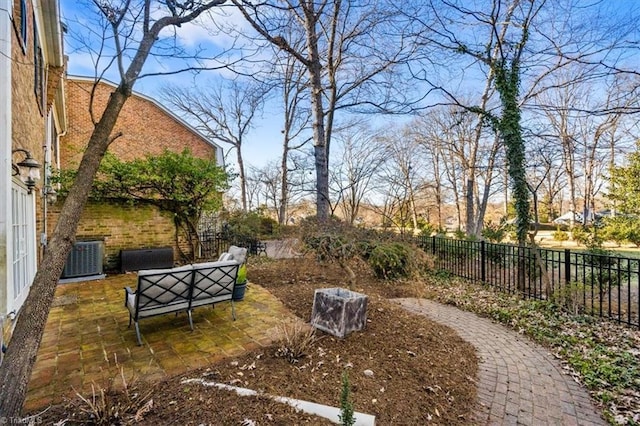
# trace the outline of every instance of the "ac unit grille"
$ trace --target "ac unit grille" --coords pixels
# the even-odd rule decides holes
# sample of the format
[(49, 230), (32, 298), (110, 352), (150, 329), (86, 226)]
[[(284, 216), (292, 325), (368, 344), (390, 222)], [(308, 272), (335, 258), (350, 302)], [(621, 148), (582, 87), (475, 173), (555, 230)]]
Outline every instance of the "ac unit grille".
[(70, 278), (97, 275), (103, 274), (103, 254), (104, 250), (102, 241), (88, 241), (86, 242), (79, 242), (75, 243), (67, 258), (63, 272), (62, 278)]

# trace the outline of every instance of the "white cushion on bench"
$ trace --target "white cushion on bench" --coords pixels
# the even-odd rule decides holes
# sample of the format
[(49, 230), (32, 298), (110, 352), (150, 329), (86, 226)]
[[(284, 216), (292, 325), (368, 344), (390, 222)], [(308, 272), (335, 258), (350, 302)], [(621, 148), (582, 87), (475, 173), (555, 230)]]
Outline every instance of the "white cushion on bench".
[(233, 255), (227, 252), (225, 252), (221, 254), (218, 260), (218, 262), (233, 260)]
[(210, 304), (231, 299), (240, 263), (235, 260), (230, 260), (197, 264), (193, 265), (194, 277), (194, 285), (191, 304), (192, 308), (199, 306)]
[(247, 249), (242, 247), (234, 246), (233, 245), (229, 247), (228, 253), (234, 257), (232, 258), (242, 264), (245, 262), (247, 254)]
[(139, 270), (137, 273), (138, 276), (154, 275), (159, 274), (164, 274), (168, 273), (186, 271), (190, 271), (193, 269), (193, 265), (190, 264), (182, 266), (166, 269), (159, 269)]
[[(168, 312), (173, 312), (181, 310), (187, 310), (189, 306), (189, 297), (191, 281), (191, 276), (193, 269), (192, 264), (169, 269), (162, 269), (144, 270), (138, 271), (138, 287), (135, 295), (127, 295), (127, 306), (132, 313), (135, 313), (136, 307), (136, 303), (139, 303), (138, 310), (138, 318), (153, 316)], [(140, 297), (139, 302), (136, 298)]]

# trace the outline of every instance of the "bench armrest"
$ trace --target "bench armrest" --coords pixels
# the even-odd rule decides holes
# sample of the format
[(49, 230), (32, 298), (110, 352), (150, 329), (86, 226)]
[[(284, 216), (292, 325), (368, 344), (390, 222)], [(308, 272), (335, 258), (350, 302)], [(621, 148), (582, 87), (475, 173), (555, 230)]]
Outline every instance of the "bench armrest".
[(124, 304), (126, 308), (127, 305), (127, 301), (129, 293), (130, 294), (135, 294), (135, 292), (128, 286), (124, 288), (125, 292)]

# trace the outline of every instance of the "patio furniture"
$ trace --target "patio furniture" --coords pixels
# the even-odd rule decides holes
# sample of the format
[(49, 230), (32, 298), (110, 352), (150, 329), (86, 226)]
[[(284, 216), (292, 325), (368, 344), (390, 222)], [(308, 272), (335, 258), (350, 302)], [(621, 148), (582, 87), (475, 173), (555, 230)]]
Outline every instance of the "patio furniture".
[(247, 249), (243, 247), (240, 247), (233, 245), (229, 247), (228, 252), (228, 253), (234, 261), (235, 260), (241, 264), (245, 263), (247, 255)]
[(235, 308), (232, 297), (239, 267), (239, 263), (235, 260), (227, 260), (229, 261), (202, 263), (194, 266), (192, 293), (190, 301), (189, 319), (192, 330), (193, 328), (191, 313), (192, 308), (224, 301), (230, 301), (232, 308), (232, 316), (234, 320), (236, 319)]
[(241, 263), (233, 292), (232, 300), (237, 301), (243, 300), (247, 285), (246, 274), (246, 265), (247, 249), (233, 245), (229, 247), (229, 251), (221, 254), (218, 261), (229, 260), (234, 260)]
[(129, 287), (125, 287), (125, 306), (129, 312), (129, 327), (134, 321), (138, 345), (142, 345), (138, 322), (141, 319), (164, 314), (183, 311), (187, 312), (190, 326), (193, 331), (192, 310), (196, 307), (217, 303), (223, 301), (230, 301), (232, 306), (232, 316), (235, 321), (235, 308), (232, 300), (233, 290), (240, 264), (235, 260), (205, 263), (184, 266), (175, 268), (158, 270), (139, 270), (137, 288), (135, 292)]

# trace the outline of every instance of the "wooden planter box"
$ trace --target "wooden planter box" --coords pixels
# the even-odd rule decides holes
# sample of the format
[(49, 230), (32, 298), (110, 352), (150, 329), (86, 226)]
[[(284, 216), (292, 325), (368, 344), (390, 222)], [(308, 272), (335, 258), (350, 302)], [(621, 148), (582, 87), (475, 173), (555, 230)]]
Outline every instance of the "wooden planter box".
[(343, 288), (327, 288), (315, 290), (313, 307), (311, 321), (311, 325), (316, 328), (341, 338), (353, 331), (357, 331), (363, 329), (366, 324), (366, 313), (368, 297), (366, 295), (348, 290)]

